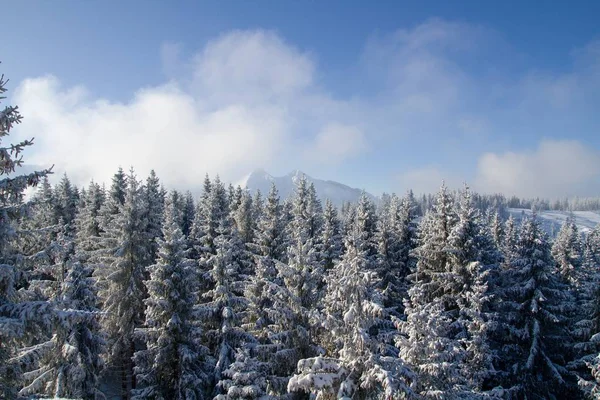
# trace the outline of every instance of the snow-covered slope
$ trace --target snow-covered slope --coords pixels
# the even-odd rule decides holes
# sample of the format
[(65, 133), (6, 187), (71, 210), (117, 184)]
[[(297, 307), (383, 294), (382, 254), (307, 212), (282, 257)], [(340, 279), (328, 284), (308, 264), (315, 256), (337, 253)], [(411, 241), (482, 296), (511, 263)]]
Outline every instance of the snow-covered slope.
[[(571, 214), (575, 217), (575, 222), (580, 232), (582, 232), (586, 234), (593, 230), (600, 221), (600, 212), (590, 211), (576, 211), (572, 212), (560, 211), (540, 211), (538, 214), (543, 227), (550, 236), (553, 237), (557, 234), (561, 226)], [(508, 211), (516, 220), (520, 220), (523, 215), (528, 216), (532, 215), (532, 211), (528, 209), (509, 208)]]
[[(318, 179), (309, 176), (300, 171), (296, 170), (282, 177), (275, 177), (260, 168), (247, 176), (239, 183), (239, 185), (252, 191), (260, 190), (265, 195), (267, 194), (273, 181), (277, 187), (281, 198), (284, 199), (293, 194), (296, 182), (302, 175), (306, 176), (307, 180), (315, 185), (317, 193), (321, 200), (330, 199), (336, 206), (340, 206), (345, 202), (356, 202), (363, 191), (337, 182)], [(366, 193), (373, 201), (378, 201), (373, 195)]]

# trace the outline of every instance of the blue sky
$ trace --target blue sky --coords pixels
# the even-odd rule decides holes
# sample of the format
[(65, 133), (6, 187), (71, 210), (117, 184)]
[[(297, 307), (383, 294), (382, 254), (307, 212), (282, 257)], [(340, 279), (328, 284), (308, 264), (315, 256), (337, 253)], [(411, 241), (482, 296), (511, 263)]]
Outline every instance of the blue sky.
[(442, 178), (455, 187), (465, 180), (481, 191), (502, 191), (508, 194), (554, 196), (598, 194), (600, 187), (600, 34), (600, 2), (461, 2), (245, 1), (179, 2), (175, 5), (164, 1), (23, 1), (3, 7), (5, 39), (0, 46), (2, 70), (11, 80), (11, 100), (20, 106), (26, 119), (17, 132), (17, 136), (36, 136), (38, 143), (28, 161), (37, 164), (53, 163), (82, 184), (90, 179), (107, 180), (118, 165), (133, 165), (143, 175), (153, 166), (166, 183), (177, 188), (199, 185), (205, 172), (221, 174), (225, 180), (235, 181), (259, 166), (277, 175), (297, 168), (317, 177), (337, 180), (378, 193), (414, 188), (417, 192), (435, 190)]

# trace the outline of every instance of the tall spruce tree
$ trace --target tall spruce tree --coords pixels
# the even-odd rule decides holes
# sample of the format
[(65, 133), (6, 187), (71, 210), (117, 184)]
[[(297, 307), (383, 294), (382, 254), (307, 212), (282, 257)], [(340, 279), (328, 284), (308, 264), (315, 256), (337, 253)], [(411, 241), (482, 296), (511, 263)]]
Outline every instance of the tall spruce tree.
[(505, 374), (503, 387), (514, 396), (524, 396), (535, 398), (575, 398), (577, 394), (573, 378), (565, 368), (570, 352), (570, 338), (566, 327), (567, 317), (573, 305), (571, 296), (565, 284), (562, 283), (551, 255), (550, 246), (535, 214), (532, 218), (525, 220), (521, 228), (514, 257), (505, 268), (504, 289), (499, 295), (500, 309), (499, 322), (503, 328), (501, 352), (497, 368)]
[(298, 364), (298, 374), (291, 378), (288, 387), (290, 391), (305, 391), (321, 397), (330, 396), (345, 399), (376, 398), (405, 398), (413, 394), (410, 385), (414, 376), (397, 357), (381, 356), (377, 338), (372, 336), (373, 328), (380, 324), (385, 312), (379, 301), (379, 295), (375, 289), (376, 273), (369, 267), (364, 235), (359, 225), (355, 225), (352, 232), (346, 239), (347, 250), (342, 259), (330, 272), (327, 278), (328, 288), (325, 300), (325, 319), (323, 323), (331, 336), (333, 358), (316, 357), (300, 360)]
[[(135, 350), (134, 329), (142, 324), (144, 319), (144, 300), (146, 293), (144, 282), (146, 275), (145, 268), (151, 258), (146, 234), (147, 222), (144, 216), (142, 191), (132, 169), (127, 178), (127, 187), (123, 204), (118, 206), (117, 213), (112, 215), (112, 224), (104, 227), (106, 231), (101, 234), (102, 255), (101, 260), (103, 265), (95, 270), (97, 278), (105, 282), (100, 289), (100, 296), (103, 303), (103, 328), (107, 336), (107, 364), (111, 372), (118, 373), (121, 386), (121, 396), (125, 399), (130, 399), (130, 391), (137, 386), (133, 370), (132, 356)], [(118, 205), (118, 198), (111, 195), (108, 201)]]
[(201, 333), (194, 315), (194, 307), (197, 302), (197, 277), (193, 262), (186, 258), (186, 241), (178, 221), (178, 211), (176, 202), (170, 201), (165, 209), (162, 236), (157, 239), (159, 249), (157, 262), (149, 267), (151, 277), (145, 282), (148, 292), (148, 297), (145, 301), (145, 322), (141, 328), (136, 329), (136, 334), (145, 342), (145, 349), (137, 351), (134, 356), (136, 373), (140, 388), (134, 391), (133, 399), (168, 399), (181, 400), (202, 399), (209, 382), (206, 363), (207, 350), (201, 343)]
[[(28, 188), (35, 186), (52, 171), (47, 170), (25, 174), (17, 174), (17, 169), (23, 165), (22, 153), (33, 144), (33, 140), (25, 140), (16, 144), (6, 144), (5, 140), (14, 126), (22, 122), (18, 107), (8, 105), (0, 113), (0, 397), (11, 399), (16, 398), (21, 376), (20, 362), (14, 358), (18, 349), (40, 330), (49, 328), (50, 307), (47, 302), (30, 301), (18, 292), (23, 277), (19, 263), (20, 255), (15, 250), (14, 241), (17, 237), (16, 221), (25, 214), (26, 206), (22, 203), (24, 191)], [(0, 102), (4, 100), (7, 82), (2, 74), (0, 78)], [(40, 329), (33, 329), (36, 325)]]

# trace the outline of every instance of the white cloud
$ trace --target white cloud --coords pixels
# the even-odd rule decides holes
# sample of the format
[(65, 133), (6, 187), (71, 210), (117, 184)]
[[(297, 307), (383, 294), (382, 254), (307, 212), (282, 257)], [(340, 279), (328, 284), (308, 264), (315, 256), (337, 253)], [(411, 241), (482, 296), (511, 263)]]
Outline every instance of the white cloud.
[[(19, 138), (36, 136), (36, 144), (27, 156), (27, 163), (38, 165), (56, 165), (57, 176), (66, 170), (75, 182), (84, 184), (91, 179), (107, 182), (120, 165), (127, 169), (131, 164), (143, 177), (153, 167), (168, 186), (191, 187), (200, 185), (204, 173), (219, 174), (225, 179), (233, 180), (255, 168), (272, 166), (287, 149), (293, 122), (284, 100), (304, 89), (310, 89), (313, 67), (310, 59), (285, 43), (271, 32), (233, 32), (209, 43), (195, 59), (192, 90), (186, 90), (186, 76), (160, 86), (141, 89), (127, 103), (115, 103), (105, 99), (94, 99), (83, 87), (65, 88), (56, 77), (50, 76), (24, 80), (17, 89), (14, 97), (27, 121), (15, 130)], [(167, 45), (162, 48), (165, 67), (170, 71), (178, 70), (178, 46)]]
[(327, 125), (317, 134), (314, 147), (309, 150), (308, 157), (314, 159), (315, 161), (327, 164), (337, 164), (348, 158), (364, 152), (367, 148), (367, 141), (362, 131), (357, 127), (334, 122)]
[(477, 189), (484, 192), (499, 192), (509, 195), (532, 197), (538, 196), (552, 198), (577, 195), (597, 195), (598, 184), (600, 177), (600, 152), (589, 148), (576, 141), (564, 141), (544, 140), (535, 151), (507, 152), (502, 154), (488, 153), (483, 155), (479, 160), (477, 171), (476, 184)]
[(213, 100), (232, 102), (283, 101), (310, 87), (313, 82), (314, 65), (310, 57), (286, 43), (276, 33), (264, 31), (233, 31), (209, 43), (197, 57), (194, 63), (194, 88), (203, 94), (211, 96)]
[(412, 169), (400, 174), (397, 178), (398, 186), (403, 192), (411, 188), (415, 194), (421, 194), (436, 193), (443, 183), (451, 189), (457, 189), (461, 187), (461, 180), (450, 171), (442, 171), (439, 167), (433, 166), (427, 166), (427, 167)]

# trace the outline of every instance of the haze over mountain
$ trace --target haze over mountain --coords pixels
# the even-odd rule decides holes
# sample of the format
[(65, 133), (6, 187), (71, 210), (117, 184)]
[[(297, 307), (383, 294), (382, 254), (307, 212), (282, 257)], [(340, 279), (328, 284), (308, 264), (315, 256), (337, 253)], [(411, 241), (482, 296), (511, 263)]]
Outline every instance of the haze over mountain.
[[(295, 170), (281, 177), (276, 177), (270, 174), (263, 169), (257, 169), (240, 181), (239, 185), (253, 192), (260, 190), (263, 194), (267, 194), (273, 182), (279, 191), (280, 198), (284, 199), (290, 196), (294, 192), (295, 184), (301, 176), (305, 176), (309, 182), (314, 184), (318, 196), (323, 202), (327, 199), (331, 200), (333, 204), (339, 207), (345, 202), (356, 202), (360, 197), (363, 190), (357, 188), (353, 188), (338, 182), (314, 178), (299, 170)], [(373, 200), (377, 201), (376, 197), (369, 193), (366, 194)]]

